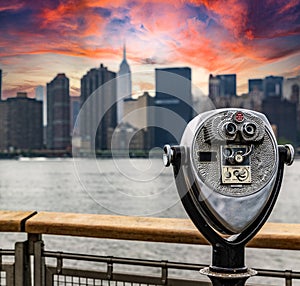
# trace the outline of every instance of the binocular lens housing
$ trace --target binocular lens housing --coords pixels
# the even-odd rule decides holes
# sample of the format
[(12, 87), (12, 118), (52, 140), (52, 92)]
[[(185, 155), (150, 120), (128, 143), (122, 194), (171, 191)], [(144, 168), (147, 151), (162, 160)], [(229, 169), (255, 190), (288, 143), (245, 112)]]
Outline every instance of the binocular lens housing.
[[(252, 123), (245, 123), (242, 128), (241, 130), (239, 129), (241, 132), (248, 137), (255, 135), (255, 133), (257, 129), (256, 125)], [(237, 125), (236, 124), (232, 122), (227, 122), (229, 123), (224, 124), (223, 129), (224, 127), (224, 130), (227, 135), (232, 136), (236, 134), (238, 129)]]
[(243, 130), (244, 134), (246, 134), (248, 136), (253, 136), (255, 133), (257, 129), (255, 125), (256, 124), (251, 123), (247, 123), (243, 126)]
[(224, 127), (226, 134), (230, 135), (234, 135), (237, 131), (237, 127), (234, 123), (230, 122), (228, 124), (227, 122), (224, 126)]
[(279, 160), (277, 143), (271, 125), (263, 114), (252, 111), (232, 108), (234, 109), (221, 109), (200, 114), (190, 122), (182, 137), (181, 146), (190, 151), (186, 160), (188, 168), (184, 169), (184, 181), (190, 180), (186, 189), (193, 185), (192, 193), (196, 188), (199, 192), (193, 195), (199, 208), (203, 208), (203, 212), (207, 212), (207, 217), (214, 217), (209, 222), (219, 231), (227, 234), (234, 233), (239, 233), (247, 228), (255, 219), (258, 213), (262, 211), (275, 183)]

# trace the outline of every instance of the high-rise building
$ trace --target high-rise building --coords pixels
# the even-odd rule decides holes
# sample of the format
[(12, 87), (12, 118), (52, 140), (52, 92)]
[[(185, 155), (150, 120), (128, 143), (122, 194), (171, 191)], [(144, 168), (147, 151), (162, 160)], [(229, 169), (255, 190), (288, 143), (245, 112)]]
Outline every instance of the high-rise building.
[(297, 107), (296, 103), (283, 99), (279, 97), (268, 97), (263, 100), (262, 107), (262, 111), (267, 117), (271, 124), (276, 126), (277, 132), (277, 136), (280, 144), (288, 142), (293, 143), (296, 147), (297, 139)]
[(27, 97), (27, 93), (19, 92), (15, 98), (10, 98), (5, 101), (0, 101), (0, 150), (32, 150), (41, 149), (43, 144), (43, 136), (42, 113), (42, 103), (36, 100)]
[(64, 73), (60, 73), (49, 83), (47, 83), (47, 148), (49, 149), (64, 150), (70, 147), (71, 143), (70, 138), (70, 107), (69, 84), (69, 80)]
[(212, 76), (214, 75), (210, 74), (209, 79), (209, 98), (213, 100), (214, 100), (219, 97), (220, 97), (220, 78), (216, 77), (218, 76)]
[(80, 97), (76, 96), (71, 96), (70, 99), (70, 127), (71, 135), (76, 122), (77, 117), (80, 109)]
[(236, 74), (223, 74), (221, 75), (215, 75), (217, 76), (210, 75), (209, 78), (209, 97), (213, 100), (219, 97), (232, 97), (236, 96)]
[(35, 88), (35, 96), (36, 100), (41, 101), (43, 104), (43, 125), (46, 126), (47, 124), (47, 100), (46, 95), (44, 91), (44, 86), (40, 85)]
[(119, 71), (117, 75), (118, 75), (117, 82), (117, 121), (119, 124), (122, 120), (124, 113), (124, 101), (122, 100), (126, 99), (131, 98), (132, 91), (131, 72), (129, 65), (126, 58), (126, 47), (124, 44), (123, 51), (123, 59), (120, 65)]
[(127, 122), (122, 122), (114, 129), (109, 129), (109, 135), (111, 138), (111, 147), (112, 151), (116, 151), (125, 150), (130, 152), (133, 151), (133, 152), (137, 150), (145, 150), (145, 134), (144, 130), (139, 130)]
[(0, 68), (0, 102), (2, 99), (2, 71)]
[(295, 102), (299, 103), (300, 101), (300, 76), (299, 76), (292, 78), (288, 78), (284, 79), (283, 84), (283, 97)]
[(140, 146), (140, 149), (149, 150), (153, 144), (153, 135), (151, 132), (150, 122), (153, 111), (151, 108), (153, 108), (154, 101), (154, 97), (150, 96), (148, 92), (144, 92), (143, 94), (136, 99), (131, 98), (124, 100), (124, 118), (123, 122), (128, 123), (139, 131), (138, 137), (142, 132), (143, 134), (144, 140), (139, 140), (139, 142), (142, 142), (144, 146)]
[(124, 101), (124, 121), (130, 124), (135, 127), (135, 128), (140, 129), (147, 127), (149, 124), (149, 111), (148, 106), (152, 106), (153, 104), (154, 97), (151, 97), (148, 92), (144, 92), (142, 95), (137, 98), (133, 99), (134, 98), (126, 99)]
[[(110, 149), (110, 144), (108, 141), (107, 133), (109, 128), (115, 128), (117, 121), (117, 112), (116, 104), (117, 98), (116, 73), (108, 70), (102, 63), (98, 69), (95, 68), (90, 70), (87, 74), (82, 77), (81, 82), (81, 108), (84, 112), (80, 118), (80, 134), (84, 144), (96, 149), (97, 150), (101, 150)], [(99, 123), (99, 116), (102, 117)]]
[(41, 101), (45, 100), (44, 99), (44, 87), (40, 85), (36, 87), (35, 90), (35, 96), (36, 100)]
[(150, 126), (155, 126), (154, 131), (154, 146), (163, 147), (165, 143), (178, 144), (185, 128), (187, 124), (192, 118), (193, 114), (191, 86), (191, 69), (188, 67), (180, 67), (178, 68), (164, 68), (155, 70), (156, 94), (154, 101), (155, 110), (151, 113), (153, 117), (150, 122)]
[(267, 98), (272, 97), (272, 98), (276, 97), (281, 98), (282, 96), (282, 89), (283, 77), (275, 76), (269, 76), (264, 78), (263, 84), (264, 98)]
[(248, 92), (250, 93), (254, 91), (257, 91), (262, 92), (263, 90), (263, 79), (249, 79), (248, 82)]
[(236, 96), (236, 74), (226, 74), (224, 75), (218, 75), (221, 81), (220, 88), (220, 96), (228, 97), (232, 97)]
[[(297, 134), (300, 134), (300, 76), (296, 76), (298, 77), (289, 78), (285, 78), (283, 82), (283, 97), (291, 102), (296, 104), (297, 108)], [(300, 138), (296, 138), (299, 140)]]

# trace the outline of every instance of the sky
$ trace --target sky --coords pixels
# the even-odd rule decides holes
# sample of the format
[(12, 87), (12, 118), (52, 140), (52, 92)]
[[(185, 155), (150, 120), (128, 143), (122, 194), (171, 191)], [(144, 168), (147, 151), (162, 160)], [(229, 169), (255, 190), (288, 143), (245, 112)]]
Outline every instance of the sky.
[(218, 74), (237, 73), (238, 94), (247, 92), (248, 78), (263, 78), (269, 75), (278, 75), (286, 77), (292, 77), (300, 74), (300, 0), (181, 0), (176, 1), (166, 0), (113, 0), (0, 0), (0, 68), (3, 72), (3, 97), (15, 96), (17, 91), (26, 91), (33, 97), (36, 85), (45, 85), (53, 79), (57, 73), (65, 73), (70, 80), (70, 95), (80, 95), (80, 78), (90, 69), (99, 66), (101, 62), (111, 70), (117, 72), (122, 59), (122, 47), (126, 41), (127, 59), (132, 71), (135, 91), (155, 89), (153, 75), (155, 68), (188, 66), (192, 68), (192, 83), (207, 94), (209, 74)]

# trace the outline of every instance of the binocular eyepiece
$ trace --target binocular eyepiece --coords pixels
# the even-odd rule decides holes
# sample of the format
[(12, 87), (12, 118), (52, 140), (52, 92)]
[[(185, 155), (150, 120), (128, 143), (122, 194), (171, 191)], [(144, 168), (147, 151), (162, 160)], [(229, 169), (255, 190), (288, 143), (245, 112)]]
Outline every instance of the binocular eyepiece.
[(245, 136), (243, 137), (250, 137), (254, 135), (257, 129), (256, 125), (253, 123), (246, 123), (243, 125), (241, 130), (239, 130), (236, 124), (232, 122), (227, 122), (229, 123), (224, 124), (223, 128), (228, 136), (230, 136), (237, 135), (235, 134), (239, 131)]
[(227, 135), (231, 136), (236, 134), (237, 130), (237, 128), (236, 124), (232, 123), (234, 122), (228, 122), (230, 123), (226, 123), (223, 128), (224, 128), (225, 131)]

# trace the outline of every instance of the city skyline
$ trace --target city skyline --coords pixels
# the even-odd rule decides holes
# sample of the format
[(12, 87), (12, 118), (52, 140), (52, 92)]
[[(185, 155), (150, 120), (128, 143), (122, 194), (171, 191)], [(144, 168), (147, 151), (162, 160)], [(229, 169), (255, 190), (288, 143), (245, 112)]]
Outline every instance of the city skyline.
[[(70, 79), (71, 95), (80, 95), (80, 78), (92, 67), (98, 67), (102, 62), (112, 70), (117, 71), (122, 55), (123, 44), (126, 40), (127, 57), (133, 73), (133, 82), (135, 90), (154, 90), (154, 68), (182, 66), (190, 66), (193, 72), (193, 83), (207, 94), (209, 74), (218, 74), (237, 73), (237, 94), (246, 93), (249, 78), (263, 78), (269, 75), (292, 77), (300, 74), (300, 41), (299, 16), (300, 4), (296, 1), (228, 1), (183, 1), (175, 4), (170, 1), (113, 1), (46, 1), (38, 2), (14, 0), (0, 3), (0, 23), (1, 35), (0, 68), (3, 72), (3, 98), (14, 96), (17, 91), (26, 91), (33, 97), (35, 86), (44, 85), (59, 72), (65, 73)], [(139, 78), (139, 72), (151, 70), (153, 76)]]

